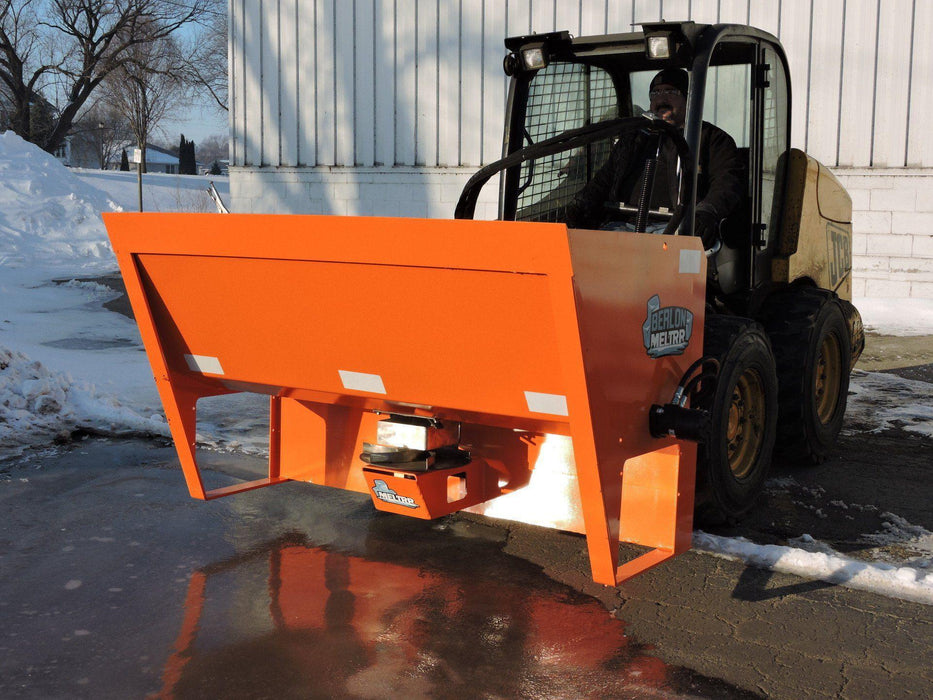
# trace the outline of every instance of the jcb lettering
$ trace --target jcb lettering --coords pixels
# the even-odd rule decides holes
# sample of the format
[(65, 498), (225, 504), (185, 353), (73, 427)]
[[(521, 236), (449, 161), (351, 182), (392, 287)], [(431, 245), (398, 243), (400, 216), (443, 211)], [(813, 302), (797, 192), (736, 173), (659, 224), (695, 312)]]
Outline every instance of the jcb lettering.
[(828, 254), (828, 268), (831, 288), (835, 289), (851, 270), (851, 234), (846, 228), (828, 222), (826, 226)]

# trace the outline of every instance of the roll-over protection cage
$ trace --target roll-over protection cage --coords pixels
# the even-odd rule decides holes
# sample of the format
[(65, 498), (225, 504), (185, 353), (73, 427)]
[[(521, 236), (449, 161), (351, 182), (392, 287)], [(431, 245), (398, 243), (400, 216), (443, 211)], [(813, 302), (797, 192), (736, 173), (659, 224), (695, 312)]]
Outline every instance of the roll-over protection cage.
[[(567, 31), (507, 38), (505, 69), (510, 76), (502, 159), (481, 169), (466, 185), (455, 213), (457, 218), (472, 218), (482, 187), (499, 173), (499, 220), (564, 221), (568, 203), (605, 162), (622, 129), (639, 127), (640, 101), (648, 98), (632, 89), (632, 75), (676, 67), (689, 70), (690, 80), (683, 138), (689, 151), (681, 156), (684, 179), (671, 233), (692, 236), (700, 136), (705, 111), (710, 71), (723, 66), (747, 66), (748, 104), (717, 104), (718, 111), (741, 110), (746, 116), (746, 136), (738, 146), (748, 168), (748, 198), (736, 220), (729, 221), (723, 258), (734, 258), (735, 280), (730, 287), (746, 290), (760, 287), (770, 279), (768, 268), (778, 237), (786, 171), (782, 161), (790, 146), (790, 88), (786, 56), (776, 36), (744, 25), (701, 25), (690, 22), (643, 24), (641, 32), (574, 38)], [(669, 37), (671, 50), (668, 58), (652, 58), (646, 49), (648, 37)], [(530, 69), (523, 56), (529, 51), (536, 55)]]

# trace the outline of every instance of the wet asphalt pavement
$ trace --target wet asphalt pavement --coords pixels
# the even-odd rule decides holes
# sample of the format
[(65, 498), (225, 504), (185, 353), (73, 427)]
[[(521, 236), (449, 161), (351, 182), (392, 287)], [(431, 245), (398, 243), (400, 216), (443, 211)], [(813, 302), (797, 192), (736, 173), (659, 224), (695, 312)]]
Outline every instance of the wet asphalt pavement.
[[(0, 464), (0, 517), (3, 521), (0, 591), (0, 697), (59, 698), (210, 697), (463, 698), (818, 697), (930, 697), (933, 679), (928, 657), (933, 646), (933, 608), (761, 570), (691, 551), (615, 590), (591, 584), (582, 537), (463, 515), (429, 523), (375, 512), (365, 496), (295, 482), (206, 503), (189, 500), (172, 448), (146, 441), (92, 439)], [(243, 457), (213, 454), (210, 477), (218, 486), (246, 476)]]
[[(171, 449), (143, 441), (94, 440), (3, 465), (0, 489), (0, 516), (5, 521), (0, 588), (0, 697), (60, 698), (205, 697), (511, 698), (650, 697), (750, 697), (726, 683), (666, 662), (626, 632), (626, 623), (609, 615), (601, 602), (542, 574), (541, 567), (503, 552), (510, 531), (469, 517), (427, 522), (376, 513), (365, 496), (301, 484), (288, 484), (206, 504), (188, 499)], [(221, 455), (219, 468), (237, 475), (239, 470)], [(212, 475), (219, 483), (234, 481), (219, 471)], [(583, 546), (580, 538), (571, 538), (573, 550)]]
[[(172, 446), (152, 441), (91, 438), (0, 463), (0, 698), (112, 698), (173, 697), (274, 698), (474, 698), (809, 697), (884, 698), (933, 697), (933, 607), (757, 569), (702, 553), (689, 552), (615, 589), (592, 584), (583, 538), (574, 535), (460, 514), (431, 523), (375, 512), (366, 496), (293, 482), (206, 503), (190, 500)], [(770, 489), (752, 518), (719, 533), (777, 543), (805, 531), (854, 556), (881, 510), (896, 512), (914, 524), (933, 531), (929, 480), (933, 440), (894, 430), (882, 435), (846, 431), (837, 457), (817, 468), (792, 471), (778, 465), (778, 476), (791, 474), (799, 492)], [(243, 455), (203, 454), (212, 488), (255, 477), (262, 464)], [(877, 504), (877, 512), (850, 522), (825, 506), (833, 502)], [(929, 358), (875, 367), (930, 381)]]

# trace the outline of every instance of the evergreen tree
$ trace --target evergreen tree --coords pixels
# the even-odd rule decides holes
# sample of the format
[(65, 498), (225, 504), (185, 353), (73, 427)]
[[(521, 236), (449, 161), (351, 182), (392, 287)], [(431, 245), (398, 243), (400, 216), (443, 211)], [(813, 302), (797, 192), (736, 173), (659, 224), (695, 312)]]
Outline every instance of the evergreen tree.
[(195, 143), (192, 139), (189, 143), (188, 164), (189, 174), (197, 174), (197, 164), (195, 150)]
[(222, 173), (221, 169), (217, 160), (216, 159), (213, 163), (209, 172), (212, 175), (221, 175)]
[(185, 174), (186, 147), (187, 141), (183, 133), (180, 136), (180, 142), (178, 148), (178, 158), (179, 166), (178, 170), (179, 174)]
[(178, 155), (179, 159), (179, 174), (197, 174), (194, 146), (195, 146), (193, 141), (185, 139), (182, 133), (180, 142)]
[(119, 166), (120, 171), (129, 171), (129, 164), (127, 152), (124, 148), (121, 154), (120, 168)]

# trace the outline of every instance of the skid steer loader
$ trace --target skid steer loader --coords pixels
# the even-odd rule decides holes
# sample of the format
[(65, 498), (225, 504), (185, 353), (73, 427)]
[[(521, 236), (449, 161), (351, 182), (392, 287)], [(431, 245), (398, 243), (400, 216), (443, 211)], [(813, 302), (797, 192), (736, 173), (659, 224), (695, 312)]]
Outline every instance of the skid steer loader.
[[(722, 245), (708, 251), (704, 355), (715, 369), (716, 381), (698, 383), (688, 400), (712, 421), (701, 442), (698, 477), (700, 509), (733, 519), (749, 509), (762, 488), (774, 446), (791, 459), (819, 463), (826, 458), (838, 435), (845, 411), (849, 374), (865, 343), (860, 316), (851, 303), (851, 200), (835, 177), (814, 159), (790, 146), (791, 89), (786, 58), (777, 38), (748, 26), (661, 22), (643, 25), (640, 33), (574, 39), (566, 31), (507, 39), (506, 70), (511, 76), (503, 159), (480, 170), (466, 186), (457, 208), (457, 218), (471, 218), (480, 189), (493, 175), (501, 173), (499, 219), (522, 221), (564, 221), (573, 198), (607, 159), (612, 145), (628, 132), (653, 132), (677, 145), (682, 173), (680, 199), (671, 211), (650, 211), (647, 197), (632, 215), (638, 222), (666, 221), (666, 234), (692, 235), (701, 124), (710, 121), (734, 137), (743, 163), (747, 197), (738, 210), (721, 222)], [(645, 111), (637, 102), (646, 99), (651, 78), (670, 66), (691, 71), (687, 119), (682, 132)], [(659, 427), (678, 434), (678, 414), (666, 406), (652, 413)], [(622, 203), (606, 202), (616, 212)], [(674, 408), (688, 398), (681, 393)]]
[[(821, 461), (833, 448), (845, 411), (849, 372), (864, 344), (860, 318), (851, 302), (851, 202), (826, 168), (790, 145), (790, 91), (786, 58), (776, 38), (752, 27), (685, 23), (646, 24), (636, 33), (576, 38), (561, 32), (507, 39), (505, 70), (511, 76), (503, 159), (480, 170), (466, 185), (452, 221), (280, 215), (105, 214), (107, 223), (192, 497), (206, 500), (292, 480), (368, 493), (378, 510), (429, 519), (467, 510), (585, 534), (594, 580), (612, 586), (690, 548), (694, 511), (736, 519), (752, 507), (762, 489), (776, 445), (794, 459)], [(564, 222), (570, 201), (607, 159), (613, 144), (631, 129), (673, 142), (680, 156), (681, 189), (671, 211), (651, 211), (646, 198), (633, 213), (639, 222), (663, 220), (667, 235), (571, 229)], [(220, 488), (205, 489), (195, 452), (197, 402), (201, 398), (244, 391), (270, 395), (269, 466), (265, 478)], [(722, 244), (707, 252), (693, 234), (700, 127), (706, 119), (733, 135), (746, 161), (747, 198), (736, 214), (721, 222)], [(690, 70), (684, 131), (644, 115), (638, 103), (652, 76), (667, 66)], [(484, 184), (499, 184), (499, 221), (471, 220)], [(620, 541), (648, 548), (620, 566)]]

